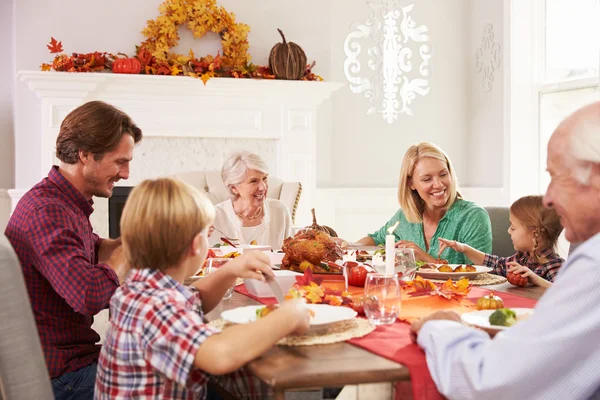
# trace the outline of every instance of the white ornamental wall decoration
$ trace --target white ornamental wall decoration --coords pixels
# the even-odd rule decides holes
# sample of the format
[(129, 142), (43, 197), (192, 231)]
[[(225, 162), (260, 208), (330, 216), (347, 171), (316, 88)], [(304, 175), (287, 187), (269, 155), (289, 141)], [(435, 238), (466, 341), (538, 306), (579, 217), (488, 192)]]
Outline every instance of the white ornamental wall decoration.
[[(410, 14), (415, 5), (400, 6), (397, 0), (367, 0), (367, 4), (373, 11), (363, 24), (354, 23), (351, 31), (345, 39), (344, 48), (346, 57), (344, 65), (345, 76), (350, 83), (350, 90), (357, 94), (364, 93), (370, 104), (367, 114), (380, 112), (389, 124), (398, 119), (399, 114), (413, 115), (410, 105), (417, 95), (424, 96), (429, 93), (430, 60), (432, 53), (429, 45), (428, 28), (424, 25), (417, 26)], [(418, 47), (418, 60), (413, 61), (414, 52), (412, 47)], [(361, 68), (361, 62), (366, 59), (366, 68)], [(366, 54), (362, 54), (363, 45), (366, 49)]]
[(500, 65), (500, 45), (494, 41), (493, 24), (485, 24), (481, 43), (481, 47), (476, 52), (476, 70), (481, 76), (482, 85), (485, 92), (490, 92), (492, 89), (494, 78), (494, 74)]

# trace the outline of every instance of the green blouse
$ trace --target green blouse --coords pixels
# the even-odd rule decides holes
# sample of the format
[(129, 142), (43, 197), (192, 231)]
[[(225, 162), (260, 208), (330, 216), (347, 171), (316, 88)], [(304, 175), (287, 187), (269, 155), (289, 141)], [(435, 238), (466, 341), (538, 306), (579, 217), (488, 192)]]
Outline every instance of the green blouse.
[[(438, 258), (439, 238), (454, 240), (466, 244), (487, 254), (492, 252), (492, 234), (490, 218), (486, 210), (472, 202), (461, 199), (457, 199), (441, 220), (430, 242), (430, 247), (427, 253), (434, 258)], [(395, 241), (402, 240), (412, 241), (422, 249), (426, 249), (423, 227), (423, 223), (412, 223), (408, 222), (401, 208), (385, 225), (375, 232), (368, 235), (374, 240), (376, 245), (385, 244), (385, 237), (387, 233), (387, 229), (398, 221), (400, 222), (394, 232)], [(441, 255), (441, 259), (446, 259), (451, 264), (458, 264), (473, 263), (463, 254), (448, 248)]]

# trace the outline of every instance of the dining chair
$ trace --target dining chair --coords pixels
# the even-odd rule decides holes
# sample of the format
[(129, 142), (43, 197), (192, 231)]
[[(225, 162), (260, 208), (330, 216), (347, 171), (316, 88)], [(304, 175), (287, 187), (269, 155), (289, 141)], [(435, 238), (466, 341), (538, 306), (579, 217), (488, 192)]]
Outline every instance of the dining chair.
[(5, 236), (0, 234), (0, 305), (0, 379), (0, 399), (5, 400), (36, 399), (53, 399), (54, 396), (28, 294), (19, 262), (13, 249)]
[(492, 254), (502, 257), (507, 257), (515, 253), (514, 247), (512, 243), (511, 238), (508, 232), (508, 229), (510, 225), (509, 216), (509, 207), (485, 207), (485, 208), (489, 215), (492, 229)]

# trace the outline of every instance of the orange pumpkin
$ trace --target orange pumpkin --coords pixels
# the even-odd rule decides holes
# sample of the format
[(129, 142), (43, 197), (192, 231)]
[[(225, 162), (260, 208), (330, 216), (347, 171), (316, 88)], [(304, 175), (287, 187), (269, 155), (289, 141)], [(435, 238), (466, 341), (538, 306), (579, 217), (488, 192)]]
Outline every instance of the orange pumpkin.
[(117, 58), (113, 63), (112, 70), (114, 73), (131, 74), (139, 74), (141, 70), (141, 65), (140, 61), (136, 58)]
[(504, 308), (503, 300), (499, 297), (494, 295), (494, 292), (490, 292), (490, 294), (482, 297), (478, 299), (476, 305), (478, 310), (492, 310), (497, 309)]
[(512, 272), (507, 272), (506, 277), (508, 281), (512, 284), (516, 286), (523, 287), (527, 286), (529, 282), (527, 277), (525, 277), (520, 274), (516, 274)]

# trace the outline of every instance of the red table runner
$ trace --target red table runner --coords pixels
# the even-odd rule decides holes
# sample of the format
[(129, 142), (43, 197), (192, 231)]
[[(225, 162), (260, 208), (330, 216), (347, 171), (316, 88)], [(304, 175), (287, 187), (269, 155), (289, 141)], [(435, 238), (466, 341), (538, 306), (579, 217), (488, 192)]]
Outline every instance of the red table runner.
[[(349, 340), (348, 343), (365, 349), (375, 354), (406, 366), (410, 370), (413, 399), (424, 400), (442, 399), (443, 397), (438, 391), (432, 379), (427, 366), (424, 352), (415, 344), (411, 342), (409, 333), (410, 323), (398, 321), (390, 326), (378, 326), (375, 331), (366, 336)], [(495, 291), (498, 296), (502, 298), (505, 307), (512, 308), (518, 307), (533, 308), (538, 301), (508, 293)], [(249, 294), (244, 284), (234, 290), (267, 305), (276, 303), (275, 297), (259, 298)], [(474, 302), (481, 297), (489, 294), (491, 290), (476, 287), (472, 287), (467, 298)], [(407, 382), (397, 382), (396, 387), (396, 399), (401, 399), (406, 389)], [(460, 313), (464, 308), (457, 308), (457, 303), (448, 302), (448, 308), (455, 309)]]

